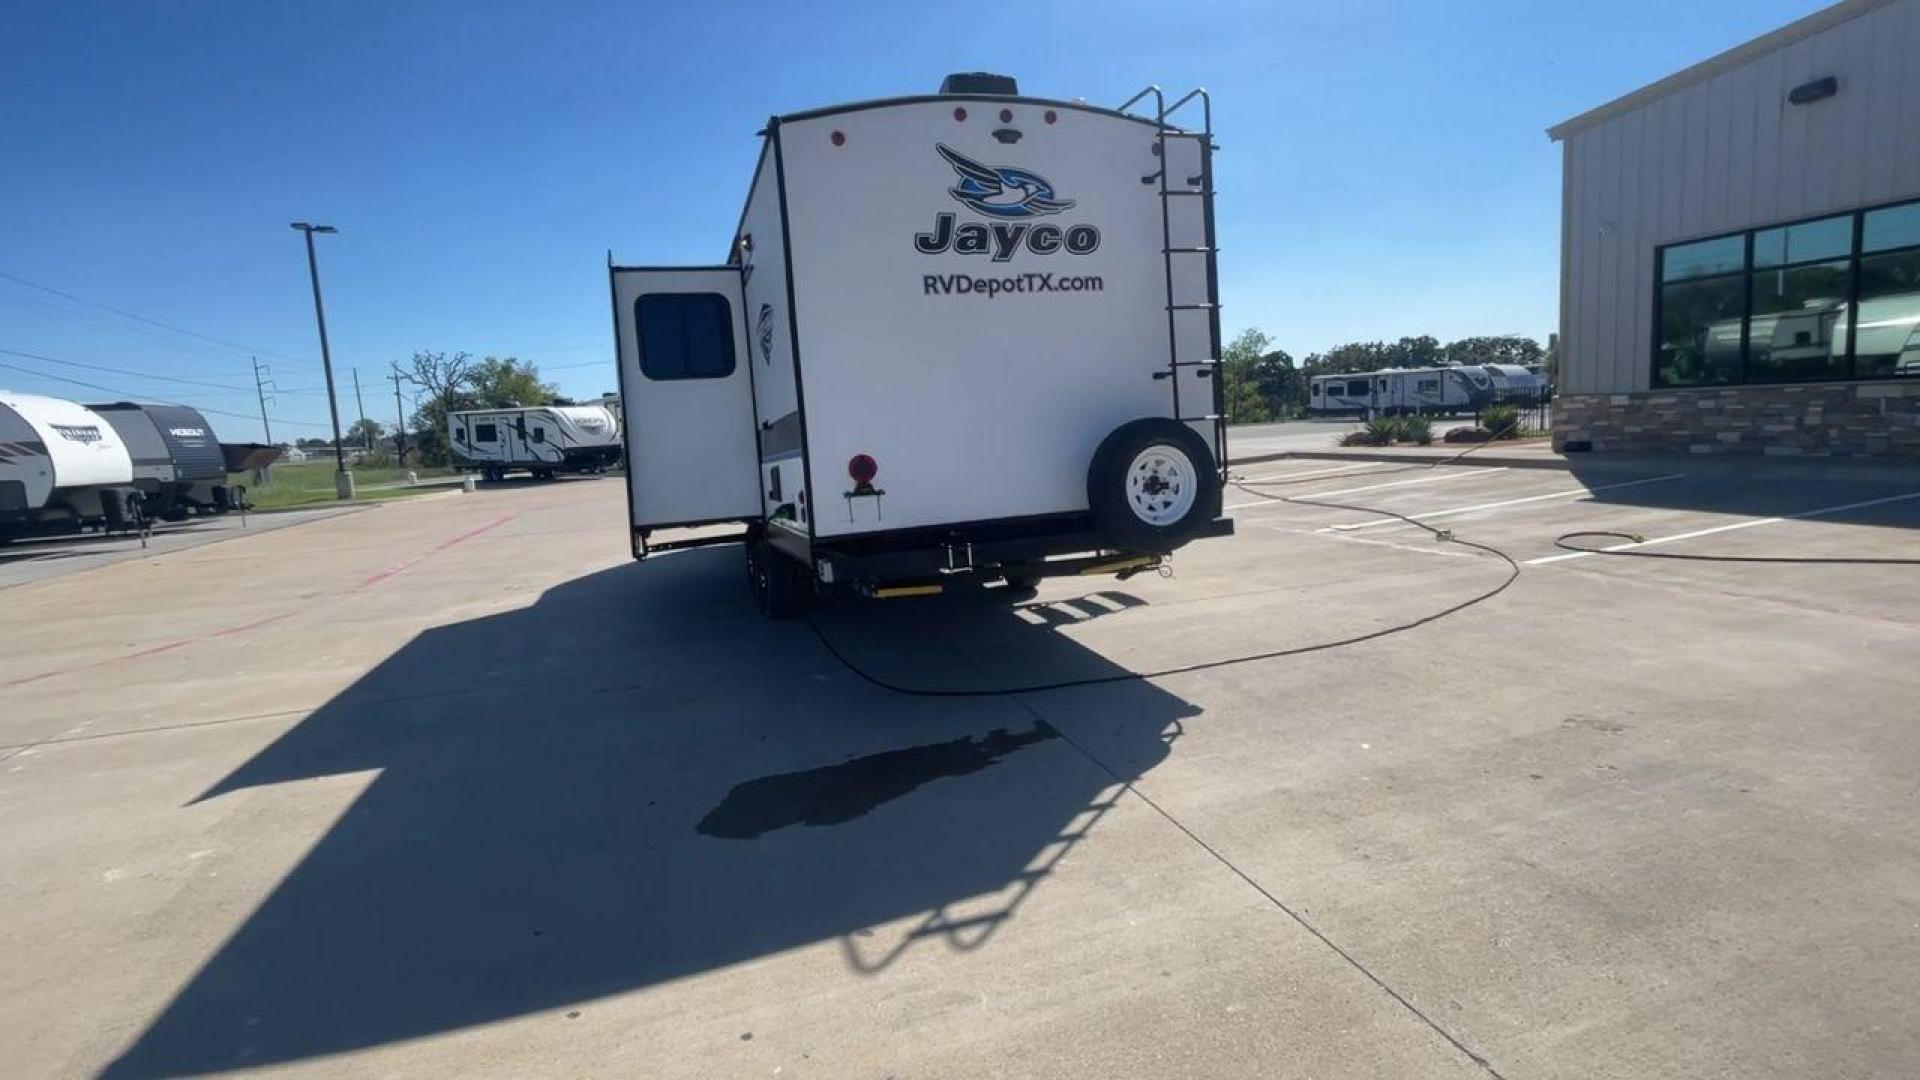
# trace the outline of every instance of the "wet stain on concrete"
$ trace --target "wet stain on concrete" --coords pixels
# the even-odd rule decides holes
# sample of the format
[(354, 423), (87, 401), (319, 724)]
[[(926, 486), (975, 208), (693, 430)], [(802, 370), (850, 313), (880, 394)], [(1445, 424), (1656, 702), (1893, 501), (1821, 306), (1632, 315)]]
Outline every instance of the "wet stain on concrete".
[(847, 823), (934, 780), (977, 773), (1017, 750), (1058, 737), (1058, 732), (1043, 722), (1028, 731), (1011, 733), (999, 728), (985, 735), (877, 753), (810, 770), (769, 775), (740, 783), (696, 825), (698, 833), (723, 839), (751, 839), (790, 825), (824, 826)]

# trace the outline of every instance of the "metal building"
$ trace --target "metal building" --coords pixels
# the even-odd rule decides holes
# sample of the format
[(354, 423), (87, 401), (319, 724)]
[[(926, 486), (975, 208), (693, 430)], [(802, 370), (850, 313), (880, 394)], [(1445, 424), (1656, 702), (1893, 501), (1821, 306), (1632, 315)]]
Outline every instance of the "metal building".
[(1920, 63), (1920, 0), (1846, 0), (1549, 129), (1564, 149), (1559, 393), (1553, 422), (1556, 445), (1572, 449), (1920, 456)]

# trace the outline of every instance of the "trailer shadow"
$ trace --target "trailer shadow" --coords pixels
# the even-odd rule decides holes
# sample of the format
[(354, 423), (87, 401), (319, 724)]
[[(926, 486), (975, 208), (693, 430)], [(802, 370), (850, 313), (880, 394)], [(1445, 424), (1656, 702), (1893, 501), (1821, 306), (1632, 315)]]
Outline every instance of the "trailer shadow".
[[(910, 950), (982, 948), (1121, 795), (1118, 782), (1015, 698), (924, 698), (879, 690), (836, 662), (804, 623), (768, 624), (749, 610), (734, 548), (682, 552), (593, 574), (551, 589), (531, 607), (427, 630), (199, 797), (258, 800), (258, 813), (274, 813), (274, 784), (379, 770), (350, 806), (104, 1074), (117, 1077), (195, 1074), (297, 1061), (554, 1010), (814, 944), (838, 942), (848, 978), (877, 978)], [(1116, 667), (1000, 595), (961, 600), (839, 607), (818, 616), (818, 630), (871, 674), (927, 689), (960, 689), (1115, 673)], [(1099, 688), (1126, 773), (1157, 764), (1193, 706), (1144, 682)], [(1114, 613), (1143, 602), (1109, 590), (1085, 612)]]

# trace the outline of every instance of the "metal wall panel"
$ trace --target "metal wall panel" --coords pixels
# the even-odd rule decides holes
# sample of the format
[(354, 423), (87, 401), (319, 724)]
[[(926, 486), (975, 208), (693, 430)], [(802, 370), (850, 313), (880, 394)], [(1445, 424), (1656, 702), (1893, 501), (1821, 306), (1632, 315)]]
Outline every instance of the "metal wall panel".
[[(1650, 383), (1655, 249), (1664, 244), (1920, 195), (1920, 74), (1912, 58), (1920, 55), (1920, 0), (1897, 0), (1568, 136), (1564, 156), (1561, 388), (1573, 394), (1646, 390)], [(1786, 95), (1794, 86), (1831, 74), (1840, 81), (1837, 96), (1806, 106), (1787, 105)]]

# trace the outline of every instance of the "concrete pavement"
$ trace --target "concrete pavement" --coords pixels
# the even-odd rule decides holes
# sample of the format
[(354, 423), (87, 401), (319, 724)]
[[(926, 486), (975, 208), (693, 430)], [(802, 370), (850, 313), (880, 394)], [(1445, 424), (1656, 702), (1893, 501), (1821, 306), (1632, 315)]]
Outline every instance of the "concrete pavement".
[[(23, 1075), (174, 1075), (248, 1069), (313, 1075), (1646, 1077), (1908, 1076), (1920, 1048), (1910, 1017), (1920, 997), (1920, 844), (1912, 836), (1920, 576), (1895, 567), (1748, 567), (1595, 557), (1549, 563), (1559, 531), (1599, 526), (1665, 537), (1749, 522), (1672, 549), (1911, 554), (1920, 525), (1919, 486), (1877, 474), (1858, 480), (1629, 475), (1315, 461), (1248, 469), (1271, 492), (1414, 512), (1508, 551), (1526, 567), (1513, 589), (1448, 621), (1345, 648), (1080, 689), (980, 698), (906, 697), (875, 689), (836, 663), (805, 623), (768, 624), (749, 613), (733, 548), (627, 561), (618, 481), (521, 488), (371, 511), (8, 590), (0, 617), (0, 942), (0, 1058)], [(869, 673), (934, 692), (1179, 667), (1364, 635), (1487, 590), (1508, 572), (1498, 561), (1354, 511), (1269, 502), (1238, 491), (1240, 536), (1183, 550), (1173, 578), (1049, 582), (1034, 600), (980, 597), (831, 606), (817, 629)]]

